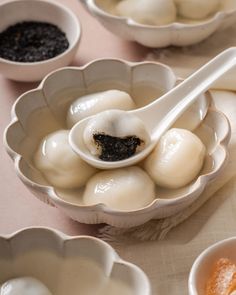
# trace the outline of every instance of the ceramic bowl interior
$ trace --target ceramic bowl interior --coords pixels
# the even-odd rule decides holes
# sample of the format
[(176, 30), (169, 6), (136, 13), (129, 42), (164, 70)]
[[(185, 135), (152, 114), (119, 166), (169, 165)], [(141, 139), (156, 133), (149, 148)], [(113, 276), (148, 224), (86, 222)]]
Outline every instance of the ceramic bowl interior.
[(223, 258), (227, 258), (235, 264), (236, 264), (236, 236), (228, 239), (221, 241), (211, 246), (202, 252), (195, 261), (191, 269), (188, 283), (189, 287), (189, 295), (205, 295), (205, 291), (207, 280), (211, 277), (214, 265), (219, 259)]
[(33, 157), (41, 139), (48, 134), (56, 130), (69, 128), (66, 124), (66, 114), (71, 103), (77, 98), (87, 93), (110, 89), (118, 89), (126, 91), (133, 97), (138, 107), (144, 106), (175, 86), (178, 80), (170, 68), (160, 64), (147, 62), (134, 64), (118, 60), (105, 60), (95, 61), (81, 68), (66, 68), (56, 71), (45, 78), (39, 87), (24, 94), (18, 99), (12, 109), (12, 121), (6, 130), (4, 137), (5, 145), (9, 154), (13, 158), (18, 176), (37, 197), (46, 202), (55, 205), (68, 216), (77, 221), (88, 223), (106, 223), (121, 227), (129, 227), (143, 223), (153, 218), (163, 218), (176, 213), (191, 204), (201, 193), (208, 182), (219, 174), (227, 157), (227, 145), (230, 134), (229, 123), (223, 114), (209, 107), (210, 98), (208, 93), (203, 94), (176, 123), (175, 126), (182, 128), (189, 128), (201, 138), (207, 149), (207, 155), (204, 166), (198, 178), (188, 185), (178, 190), (174, 190), (157, 188), (157, 199), (147, 207), (132, 211), (120, 211), (111, 209), (103, 204), (87, 206), (83, 203), (82, 195), (84, 188), (75, 190), (63, 190), (51, 186), (39, 171), (34, 166)]
[(15, 62), (0, 58), (0, 72), (8, 78), (20, 81), (35, 81), (40, 80), (48, 73), (60, 67), (68, 65), (72, 60), (78, 47), (81, 33), (81, 28), (77, 17), (67, 8), (55, 2), (44, 0), (36, 0), (32, 2), (31, 0), (12, 0), (0, 4), (0, 17), (1, 21), (0, 26), (0, 32), (4, 31), (6, 28), (19, 22), (28, 21), (35, 21), (52, 23), (61, 29), (66, 35), (69, 42), (69, 48), (61, 54), (53, 58), (44, 61), (29, 63)]
[(151, 290), (149, 280), (141, 269), (136, 266), (121, 259), (110, 245), (96, 238), (87, 236), (69, 237), (59, 232), (45, 228), (28, 228), (9, 236), (0, 236), (0, 264), (1, 268), (0, 277), (0, 285), (6, 281), (13, 278), (29, 276), (37, 279), (44, 283), (54, 295), (91, 294), (105, 295), (106, 294), (120, 294), (129, 295), (133, 294), (142, 295), (151, 295)]
[(220, 10), (206, 19), (203, 19), (199, 21), (194, 21), (177, 17), (176, 22), (161, 26), (155, 26), (139, 24), (131, 19), (130, 18), (117, 16), (114, 8), (118, 1), (119, 0), (78, 0), (83, 3), (90, 13), (97, 18), (100, 23), (107, 29), (113, 33), (127, 40), (135, 41), (145, 46), (157, 48), (158, 47), (164, 47), (172, 45), (179, 46), (185, 46), (195, 44), (202, 41), (218, 30), (229, 26), (234, 22), (236, 13), (236, 5), (235, 1), (229, 0), (222, 0)]

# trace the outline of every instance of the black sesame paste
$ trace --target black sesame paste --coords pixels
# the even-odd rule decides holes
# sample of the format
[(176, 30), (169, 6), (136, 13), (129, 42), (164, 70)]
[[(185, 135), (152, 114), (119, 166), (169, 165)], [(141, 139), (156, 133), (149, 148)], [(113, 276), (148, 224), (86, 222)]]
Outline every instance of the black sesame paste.
[(109, 135), (101, 134), (95, 134), (94, 133), (93, 138), (96, 144), (100, 147), (101, 147), (101, 155), (99, 155), (99, 158), (104, 161), (118, 161), (126, 159), (134, 155), (136, 151), (137, 147), (141, 145), (143, 141), (137, 137), (135, 136), (128, 136), (123, 138), (115, 137)]
[(11, 61), (20, 62), (36, 62), (46, 60), (54, 57), (62, 53), (69, 47), (69, 43), (67, 38), (65, 34), (56, 26), (52, 24), (43, 22), (26, 21), (18, 23), (7, 28), (7, 29), (0, 33), (0, 57)]

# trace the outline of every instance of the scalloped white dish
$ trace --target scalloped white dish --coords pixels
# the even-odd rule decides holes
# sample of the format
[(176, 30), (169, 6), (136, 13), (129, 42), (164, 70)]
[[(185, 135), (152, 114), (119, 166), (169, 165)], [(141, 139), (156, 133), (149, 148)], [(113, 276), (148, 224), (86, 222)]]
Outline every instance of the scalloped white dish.
[(221, 30), (233, 24), (236, 16), (236, 2), (231, 0), (222, 0), (221, 9), (213, 15), (205, 19), (194, 21), (179, 18), (174, 22), (166, 25), (158, 26), (140, 24), (127, 17), (122, 17), (115, 15), (113, 3), (118, 2), (115, 0), (79, 0), (98, 21), (107, 29), (113, 33), (124, 39), (137, 42), (145, 46), (157, 48), (160, 47), (166, 47), (171, 45), (178, 46), (186, 46), (198, 43), (202, 41), (218, 30)]
[(196, 103), (176, 122), (176, 126), (190, 129), (201, 138), (207, 149), (207, 154), (204, 165), (199, 176), (190, 184), (180, 189), (162, 189), (156, 186), (156, 199), (149, 205), (138, 210), (128, 211), (113, 210), (102, 204), (87, 206), (83, 203), (82, 195), (84, 188), (72, 190), (52, 187), (35, 166), (33, 160), (34, 154), (42, 137), (56, 130), (66, 128), (66, 114), (69, 106), (75, 99), (88, 93), (114, 88), (126, 91), (133, 97), (137, 107), (143, 106), (172, 88), (178, 81), (171, 69), (160, 64), (147, 62), (141, 63), (130, 63), (119, 60), (104, 59), (95, 61), (81, 68), (65, 68), (49, 74), (42, 82), (39, 87), (24, 94), (16, 101), (12, 109), (12, 121), (6, 129), (4, 136), (5, 147), (13, 160), (17, 174), (27, 187), (40, 199), (57, 207), (68, 216), (77, 221), (90, 224), (105, 223), (119, 227), (130, 227), (142, 224), (151, 219), (170, 216), (184, 209), (197, 199), (209, 181), (215, 178), (221, 171), (227, 158), (227, 146), (230, 136), (230, 128), (228, 120), (224, 115), (213, 108), (208, 109), (210, 97), (208, 93), (200, 96)]
[(141, 269), (134, 265), (121, 259), (112, 247), (108, 244), (96, 238), (88, 236), (84, 236), (70, 237), (58, 231), (47, 228), (34, 227), (24, 229), (10, 235), (0, 236), (0, 264), (1, 268), (0, 277), (0, 286), (6, 281), (13, 278), (26, 277), (32, 277), (42, 282), (50, 291), (53, 295), (95, 294), (102, 295), (111, 294), (116, 295), (120, 294), (129, 295), (151, 295), (151, 287), (148, 278)]

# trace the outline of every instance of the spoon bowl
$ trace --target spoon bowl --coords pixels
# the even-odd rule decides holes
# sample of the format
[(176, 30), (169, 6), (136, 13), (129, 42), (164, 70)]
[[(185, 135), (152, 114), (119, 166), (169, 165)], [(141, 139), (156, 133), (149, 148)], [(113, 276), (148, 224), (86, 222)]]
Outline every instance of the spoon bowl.
[(181, 83), (160, 98), (146, 106), (132, 111), (128, 111), (128, 113), (135, 115), (142, 120), (151, 138), (151, 142), (141, 151), (128, 159), (112, 162), (106, 162), (91, 154), (84, 143), (83, 136), (84, 129), (91, 118), (90, 116), (74, 125), (69, 134), (69, 143), (74, 151), (86, 162), (95, 167), (102, 169), (114, 169), (134, 165), (148, 156), (155, 146), (162, 135), (164, 134), (192, 103), (218, 79), (236, 64), (236, 48), (232, 47), (221, 53)]
[(85, 128), (89, 121), (93, 116), (91, 116), (82, 120), (78, 123), (74, 125), (69, 134), (69, 143), (73, 150), (85, 161), (89, 164), (100, 169), (112, 169), (116, 168), (117, 163), (119, 168), (128, 166), (136, 163), (145, 158), (152, 151), (155, 146), (156, 142), (155, 141), (151, 141), (142, 152), (136, 154), (130, 158), (124, 160), (113, 162), (108, 162), (101, 160), (96, 156), (91, 154), (89, 150), (85, 144), (83, 138), (83, 132)]

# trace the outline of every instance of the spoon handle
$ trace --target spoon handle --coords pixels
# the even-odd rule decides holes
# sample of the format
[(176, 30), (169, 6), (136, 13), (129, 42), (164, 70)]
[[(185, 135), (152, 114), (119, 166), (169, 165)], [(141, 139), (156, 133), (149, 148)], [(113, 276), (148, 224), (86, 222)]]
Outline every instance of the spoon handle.
[(226, 50), (218, 55), (173, 89), (163, 96), (147, 106), (137, 110), (134, 114), (140, 117), (145, 123), (148, 130), (150, 130), (154, 140), (158, 140), (163, 133), (170, 128), (172, 124), (176, 121), (191, 104), (219, 78), (236, 64), (236, 47), (233, 47)]

